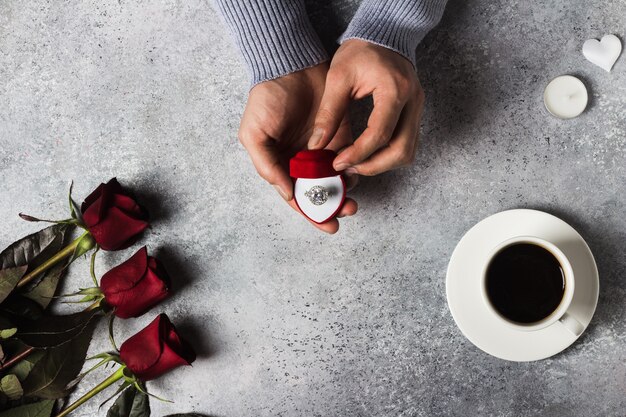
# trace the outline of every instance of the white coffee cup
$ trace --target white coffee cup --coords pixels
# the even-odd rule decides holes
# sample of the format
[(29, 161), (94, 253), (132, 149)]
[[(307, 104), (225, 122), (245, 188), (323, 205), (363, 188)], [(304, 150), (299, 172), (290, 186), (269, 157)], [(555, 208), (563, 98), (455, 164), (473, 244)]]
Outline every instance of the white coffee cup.
[[(482, 285), (481, 290), (483, 300), (488, 310), (499, 320), (504, 324), (514, 329), (524, 331), (537, 331), (553, 325), (560, 325), (564, 327), (576, 336), (580, 335), (585, 327), (567, 311), (572, 301), (575, 288), (575, 279), (574, 272), (569, 261), (565, 255), (557, 246), (552, 243), (540, 238), (531, 236), (519, 236), (507, 240), (501, 243), (492, 249), (487, 259), (482, 275)], [(550, 252), (558, 261), (562, 268), (565, 287), (563, 296), (560, 303), (555, 310), (546, 317), (538, 321), (530, 323), (521, 323), (510, 320), (499, 313), (492, 304), (489, 298), (486, 285), (488, 268), (493, 258), (501, 251), (507, 247), (523, 243), (529, 243), (543, 248)]]

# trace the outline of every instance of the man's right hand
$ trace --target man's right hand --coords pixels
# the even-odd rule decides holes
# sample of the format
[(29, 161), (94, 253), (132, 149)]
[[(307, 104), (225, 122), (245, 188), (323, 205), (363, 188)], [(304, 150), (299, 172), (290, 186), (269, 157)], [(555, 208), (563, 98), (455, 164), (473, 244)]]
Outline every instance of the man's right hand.
[(416, 73), (410, 61), (398, 53), (373, 43), (357, 39), (351, 39), (344, 42), (333, 57), (328, 74), (324, 93), (315, 123), (315, 128), (309, 144), (310, 149), (323, 149), (333, 141), (348, 110), (351, 100), (372, 95), (374, 106), (363, 133), (334, 160), (335, 170), (370, 176), (412, 164), (417, 149), (420, 122), (424, 106), (424, 94)]

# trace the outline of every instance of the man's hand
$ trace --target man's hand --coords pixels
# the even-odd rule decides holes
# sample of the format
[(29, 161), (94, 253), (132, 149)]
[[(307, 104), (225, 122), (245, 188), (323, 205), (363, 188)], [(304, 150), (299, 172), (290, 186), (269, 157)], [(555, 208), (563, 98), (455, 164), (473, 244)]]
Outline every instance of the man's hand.
[[(313, 124), (323, 93), (329, 65), (325, 63), (272, 80), (263, 82), (253, 87), (250, 92), (239, 130), (239, 139), (248, 152), (259, 175), (275, 187), (279, 193), (295, 210), (299, 211), (293, 199), (293, 184), (288, 171), (288, 160), (299, 151), (307, 148), (307, 140), (311, 136)], [(329, 149), (338, 150), (352, 142), (350, 126), (347, 117), (341, 115), (328, 143), (332, 141)], [(357, 212), (357, 205), (355, 201), (347, 198), (337, 217), (351, 216)], [(311, 222), (320, 229), (329, 233), (335, 233), (340, 225), (336, 218), (326, 223), (319, 225)]]
[(372, 94), (374, 107), (368, 121), (367, 127), (361, 135), (336, 158), (333, 164), (335, 169), (365, 175), (375, 175), (396, 168), (409, 165), (414, 161), (418, 140), (419, 126), (424, 104), (424, 94), (414, 69), (409, 61), (398, 53), (377, 45), (361, 40), (353, 39), (344, 42), (333, 57), (326, 79), (326, 84), (308, 147), (312, 149), (320, 149), (328, 146), (334, 148), (337, 135), (342, 128), (351, 99), (360, 99)]

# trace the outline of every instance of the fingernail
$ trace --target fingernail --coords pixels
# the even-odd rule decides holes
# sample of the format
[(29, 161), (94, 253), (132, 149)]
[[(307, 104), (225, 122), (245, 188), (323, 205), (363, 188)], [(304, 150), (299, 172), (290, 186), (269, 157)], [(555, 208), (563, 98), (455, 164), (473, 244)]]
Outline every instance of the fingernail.
[(276, 190), (281, 196), (284, 200), (289, 201), (288, 194), (279, 186), (278, 185), (274, 185), (274, 187)]
[(358, 172), (355, 167), (350, 167), (345, 169), (345, 174), (348, 175), (353, 175), (358, 174)]
[(349, 166), (350, 165), (344, 162), (341, 162), (334, 165), (334, 169), (337, 171), (342, 171), (348, 168)]
[(315, 148), (315, 146), (319, 144), (322, 139), (323, 135), (324, 132), (322, 128), (315, 128), (313, 131), (311, 138), (309, 140), (308, 146), (310, 149)]
[(359, 181), (359, 176), (355, 174), (347, 174), (346, 177), (346, 183), (347, 191), (351, 191), (352, 190), (358, 185)]

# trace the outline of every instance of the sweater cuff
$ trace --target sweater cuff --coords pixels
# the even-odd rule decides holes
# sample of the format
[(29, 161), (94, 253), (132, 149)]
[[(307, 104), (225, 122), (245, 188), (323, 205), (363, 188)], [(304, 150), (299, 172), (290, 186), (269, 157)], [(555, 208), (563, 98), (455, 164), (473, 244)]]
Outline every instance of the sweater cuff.
[(328, 60), (328, 55), (308, 19), (303, 1), (283, 0), (260, 0), (256, 1), (224, 0), (215, 0), (226, 23), (234, 36), (249, 70), (252, 86), (262, 82), (313, 66)]
[(416, 63), (416, 48), (429, 31), (439, 23), (446, 4), (446, 0), (365, 0), (360, 6), (348, 27), (341, 37), (338, 43), (342, 43), (349, 39), (361, 39), (388, 48), (406, 57), (415, 67)]

